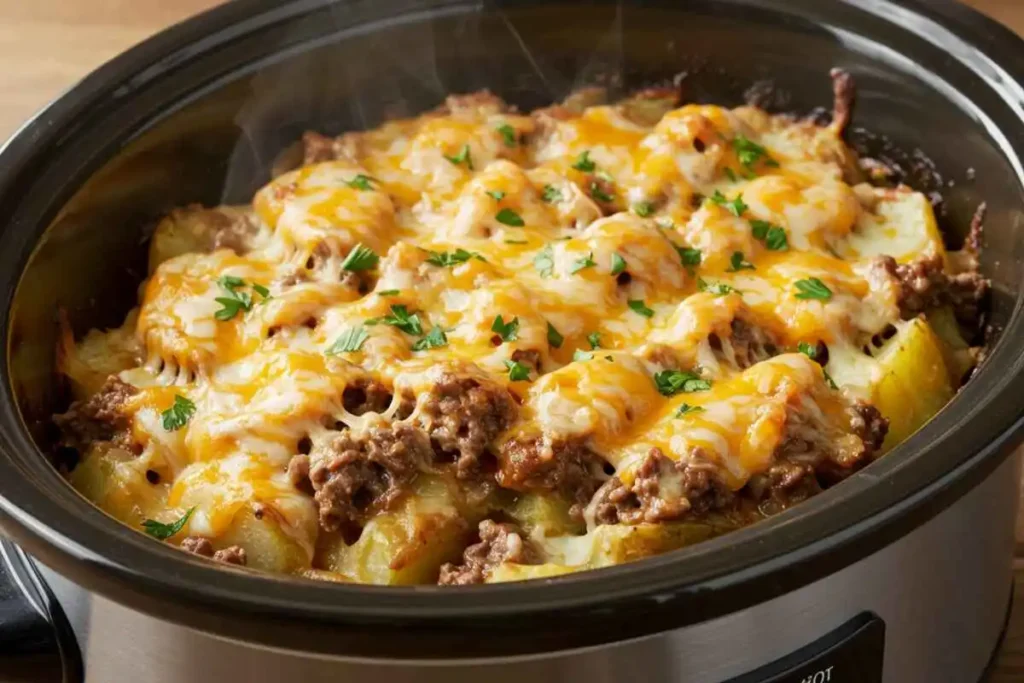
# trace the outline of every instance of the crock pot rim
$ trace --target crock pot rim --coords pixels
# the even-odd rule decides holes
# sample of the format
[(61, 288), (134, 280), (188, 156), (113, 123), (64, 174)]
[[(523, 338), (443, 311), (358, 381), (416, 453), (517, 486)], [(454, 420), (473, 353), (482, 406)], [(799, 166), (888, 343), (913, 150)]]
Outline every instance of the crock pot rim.
[[(438, 656), (437, 643), (461, 637), (460, 652), (478, 655), (510, 654), (584, 646), (627, 638), (705, 620), (784, 593), (853, 562), (938, 513), (990, 473), (1017, 444), (1024, 422), (1022, 359), (1014, 358), (1009, 341), (1024, 337), (1019, 295), (1013, 315), (987, 364), (953, 403), (972, 423), (933, 421), (888, 457), (897, 458), (913, 452), (919, 464), (941, 446), (971, 448), (972, 455), (937, 478), (911, 477), (906, 468), (883, 489), (870, 483), (886, 477), (897, 463), (881, 461), (860, 476), (775, 518), (689, 549), (634, 563), (557, 579), (456, 590), (432, 587), (408, 588), (329, 584), (222, 569), (148, 539), (110, 519), (79, 498), (80, 518), (27, 487), (0, 486), (0, 512), (4, 529), (31, 552), (83, 585), (134, 607), (225, 636), (322, 652), (384, 656)], [(0, 151), (0, 187), (10, 193), (13, 179), (39, 157), (38, 142), (74, 132), (73, 116), (130, 79), (153, 69), (173, 68), (173, 56), (188, 53), (200, 35), (210, 46), (216, 39), (322, 5), (322, 0), (246, 0), (218, 7), (164, 31), (100, 68), (30, 121)], [(912, 0), (891, 0), (860, 9), (881, 15), (887, 6), (909, 10), (963, 36), (977, 51), (1019, 81), (1024, 75), (1024, 42), (1001, 25), (962, 5), (931, 6)], [(0, 457), (0, 481), (15, 481), (22, 475), (9, 453), (35, 450), (15, 409), (10, 385), (3, 383), (0, 410), (0, 437), (6, 457)], [(400, 647), (389, 641), (352, 648), (338, 633), (393, 631), (398, 628), (419, 634), (423, 649), (404, 638)], [(645, 616), (599, 632), (580, 628), (589, 621), (618, 610)], [(732, 4), (779, 7), (778, 0), (741, 0)], [(979, 416), (978, 411), (1005, 398), (1006, 409)], [(104, 547), (115, 542), (122, 561), (111, 561)], [(3, 316), (3, 334), (9, 336), (10, 292)], [(786, 529), (786, 542), (769, 538)], [(984, 438), (966, 439), (968, 427), (974, 436), (984, 431)]]

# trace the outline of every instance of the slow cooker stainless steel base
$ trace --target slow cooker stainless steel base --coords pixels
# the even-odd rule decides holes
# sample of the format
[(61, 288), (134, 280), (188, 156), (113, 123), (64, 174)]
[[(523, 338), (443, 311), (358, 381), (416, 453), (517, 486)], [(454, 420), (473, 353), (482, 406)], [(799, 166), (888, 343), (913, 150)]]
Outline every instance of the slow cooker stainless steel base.
[(786, 595), (718, 619), (626, 643), (525, 658), (404, 662), (334, 658), (245, 645), (165, 622), (89, 593), (48, 568), (42, 571), (73, 625), (84, 657), (87, 683), (142, 680), (148, 683), (305, 682), (372, 681), (382, 683), (560, 683), (567, 681), (673, 683), (844, 683), (979, 682), (1002, 635), (1011, 596), (1014, 529), (1022, 462), (1019, 454), (1006, 461), (966, 497), (908, 535), (843, 570)]
[[(959, 4), (906, 0), (613, 0), (582, 4), (559, 0), (239, 0), (172, 28), (101, 68), (25, 126), (0, 152), (0, 344), (0, 528), (48, 568), (40, 575), (8, 542), (0, 542), (7, 583), (0, 582), (0, 681), (81, 680), (81, 660), (89, 683), (239, 681), (517, 683), (644, 681), (683, 683), (974, 683), (996, 647), (1009, 600), (1024, 399), (1024, 41)], [(939, 218), (953, 243), (962, 237), (979, 202), (989, 204), (981, 269), (992, 281), (992, 351), (954, 401), (906, 442), (841, 484), (768, 520), (680, 551), (626, 565), (539, 581), (458, 589), (331, 584), (215, 566), (117, 523), (75, 493), (45, 458), (48, 417), (63, 406), (54, 373), (55, 309), (63, 308), (76, 332), (121, 321), (145, 269), (145, 227), (175, 205), (245, 201), (264, 182), (274, 158), (308, 128), (335, 133), (430, 109), (449, 93), (489, 88), (525, 109), (556, 101), (576, 87), (598, 83), (625, 90), (666, 82), (682, 72), (688, 100), (732, 105), (753, 94), (768, 109), (805, 114), (832, 99), (827, 71), (834, 65), (853, 73), (860, 92), (850, 142), (902, 165), (909, 184), (943, 198)]]

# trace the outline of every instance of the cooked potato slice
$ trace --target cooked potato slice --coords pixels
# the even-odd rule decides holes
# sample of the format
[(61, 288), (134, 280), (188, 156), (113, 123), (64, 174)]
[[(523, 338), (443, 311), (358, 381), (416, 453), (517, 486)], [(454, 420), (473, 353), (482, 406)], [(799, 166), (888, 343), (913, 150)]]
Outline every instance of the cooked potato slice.
[(300, 571), (310, 566), (307, 553), (299, 543), (283, 531), (274, 514), (263, 514), (258, 518), (252, 506), (247, 505), (237, 511), (228, 530), (215, 541), (215, 547), (220, 548), (237, 545), (245, 549), (248, 567), (267, 571), (288, 573)]
[(155, 516), (165, 509), (168, 488), (166, 484), (151, 484), (146, 480), (144, 468), (139, 467), (137, 455), (104, 442), (98, 442), (89, 451), (70, 475), (70, 481), (74, 488), (109, 514), (127, 524), (138, 528), (143, 520)]
[(873, 389), (873, 404), (889, 421), (889, 429), (883, 447), (883, 453), (907, 438), (933, 416), (952, 398), (954, 391), (945, 361), (944, 344), (923, 318), (918, 318), (901, 325), (897, 334), (882, 346), (876, 357), (880, 367), (881, 374)]
[(440, 478), (421, 476), (413, 490), (396, 510), (377, 515), (368, 523), (355, 543), (347, 546), (340, 536), (329, 537), (321, 546), (318, 564), (321, 568), (350, 577), (357, 582), (390, 585), (406, 585), (435, 582), (442, 563), (458, 559), (475, 525), (460, 512), (448, 483)]
[(141, 350), (134, 332), (139, 310), (134, 308), (120, 328), (104, 331), (92, 330), (76, 344), (72, 332), (65, 319), (61, 321), (61, 339), (58, 351), (58, 369), (69, 379), (73, 396), (77, 400), (84, 400), (98, 392), (109, 376), (137, 366)]

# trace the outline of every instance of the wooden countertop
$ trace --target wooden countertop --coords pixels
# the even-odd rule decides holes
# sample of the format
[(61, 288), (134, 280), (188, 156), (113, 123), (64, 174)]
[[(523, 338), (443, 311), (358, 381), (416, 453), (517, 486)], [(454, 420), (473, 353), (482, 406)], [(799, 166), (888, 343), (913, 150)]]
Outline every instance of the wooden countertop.
[[(0, 55), (7, 66), (0, 75), (0, 138), (8, 136), (24, 120), (92, 69), (163, 27), (217, 4), (216, 0), (29, 0), (0, 0)], [(1018, 558), (1016, 566), (1016, 597), (1009, 630), (990, 683), (1024, 683), (1024, 517), (1018, 522)], [(1024, 0), (968, 0), (970, 4), (988, 13), (1024, 34)]]

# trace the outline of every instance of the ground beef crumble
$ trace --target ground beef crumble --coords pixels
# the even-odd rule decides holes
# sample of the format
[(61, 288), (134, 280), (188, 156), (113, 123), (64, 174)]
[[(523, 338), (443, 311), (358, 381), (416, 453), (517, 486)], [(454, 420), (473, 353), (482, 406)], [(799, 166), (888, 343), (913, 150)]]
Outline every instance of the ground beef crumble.
[(400, 497), (419, 472), (428, 465), (431, 455), (430, 440), (423, 431), (409, 425), (398, 424), (388, 427), (372, 427), (362, 436), (355, 436), (349, 431), (337, 432), (313, 446), (307, 464), (295, 458), (289, 465), (289, 474), (298, 479), (307, 467), (319, 512), (320, 524), (326, 531), (333, 531), (351, 524), (361, 525), (369, 516), (386, 509)]
[(246, 566), (247, 558), (245, 550), (238, 545), (234, 545), (215, 551), (211, 542), (206, 538), (198, 536), (188, 536), (181, 542), (180, 548), (188, 552), (217, 561), (240, 566)]
[(435, 461), (442, 463), (453, 459), (458, 478), (475, 478), (490, 468), (485, 461), (494, 438), (512, 424), (518, 412), (517, 405), (508, 391), (499, 385), (486, 385), (472, 378), (446, 374), (434, 385), (426, 396), (420, 398), (417, 421), (429, 435), (435, 454)]
[(442, 566), (438, 583), (442, 585), (467, 585), (484, 583), (493, 568), (504, 563), (533, 564), (540, 562), (540, 556), (533, 548), (528, 539), (525, 539), (517, 526), (507, 523), (498, 523), (491, 520), (484, 520), (479, 525), (479, 542), (466, 548), (461, 564), (448, 563)]
[(122, 381), (115, 375), (111, 375), (98, 392), (86, 400), (74, 402), (66, 413), (54, 416), (54, 422), (61, 431), (63, 445), (83, 451), (96, 441), (114, 441), (125, 447), (130, 445), (128, 431), (131, 425), (131, 418), (122, 412), (123, 405), (138, 391), (135, 387)]
[(982, 305), (989, 288), (989, 281), (975, 271), (952, 274), (947, 273), (941, 254), (922, 258), (906, 264), (897, 263), (891, 256), (878, 256), (872, 266), (882, 272), (894, 282), (897, 289), (897, 300), (903, 319), (910, 319), (930, 308), (948, 305), (952, 307), (958, 320), (965, 325), (974, 326), (979, 322)]
[(523, 491), (556, 492), (579, 507), (585, 505), (591, 498), (607, 477), (603, 470), (605, 461), (585, 445), (584, 441), (579, 439), (558, 441), (553, 443), (544, 437), (511, 439), (502, 446), (499, 456), (500, 463), (497, 478), (499, 485), (506, 488)]

